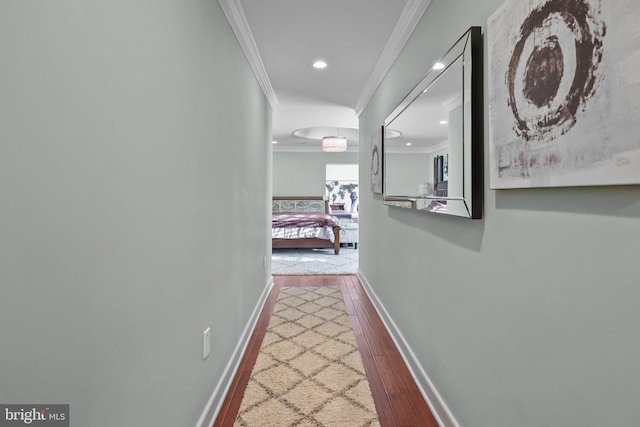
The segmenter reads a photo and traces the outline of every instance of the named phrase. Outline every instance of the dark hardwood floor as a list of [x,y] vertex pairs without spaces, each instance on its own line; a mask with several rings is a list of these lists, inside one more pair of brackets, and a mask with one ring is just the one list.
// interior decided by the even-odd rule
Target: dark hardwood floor
[[254,365],[280,288],[290,286],[338,286],[343,294],[347,311],[350,317],[380,421],[382,427],[405,426],[438,427],[437,423],[409,372],[394,343],[355,275],[314,275],[312,276],[274,276],[274,287],[266,302],[241,363],[215,423],[214,427],[232,426],[242,401],[243,393]]

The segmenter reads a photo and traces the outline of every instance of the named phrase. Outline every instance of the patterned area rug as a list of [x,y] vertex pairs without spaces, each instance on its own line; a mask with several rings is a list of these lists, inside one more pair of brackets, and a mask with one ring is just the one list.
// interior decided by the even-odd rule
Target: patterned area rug
[[358,258],[359,250],[346,246],[341,248],[340,253],[335,255],[333,249],[272,249],[272,274],[277,275],[303,275],[326,274],[357,274],[358,270]]
[[341,291],[333,287],[285,287],[280,291],[255,365],[245,392],[239,412],[234,425],[247,427],[284,426],[380,426],[360,355],[345,307]]

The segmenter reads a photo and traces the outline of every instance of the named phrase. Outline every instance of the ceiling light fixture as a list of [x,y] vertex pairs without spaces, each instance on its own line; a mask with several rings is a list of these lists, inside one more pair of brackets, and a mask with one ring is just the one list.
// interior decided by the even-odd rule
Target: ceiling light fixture
[[408,142],[404,145],[408,146],[412,146],[412,143],[410,142]]
[[439,123],[442,125],[449,123],[445,120],[441,120]]
[[325,61],[319,60],[313,63],[313,67],[317,69],[322,69],[326,68],[328,64]]
[[393,129],[387,128],[385,128],[384,132],[384,136],[385,140],[397,138],[401,136],[402,136],[402,132]]
[[347,147],[347,138],[342,136],[327,136],[322,138],[322,150],[325,152],[342,152],[346,151]]
[[432,69],[435,70],[441,70],[445,68],[445,65],[441,62],[437,62],[433,65]]
[[272,144],[276,144],[279,142],[275,140],[274,141],[273,139]]

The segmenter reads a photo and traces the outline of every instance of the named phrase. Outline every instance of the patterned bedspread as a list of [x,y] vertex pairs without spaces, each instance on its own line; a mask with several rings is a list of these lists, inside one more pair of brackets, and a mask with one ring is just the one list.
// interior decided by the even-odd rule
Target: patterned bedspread
[[310,227],[334,227],[339,225],[332,219],[332,217],[324,213],[312,212],[274,212],[272,218],[272,228]]
[[272,219],[272,238],[277,239],[291,239],[318,238],[328,240],[333,243],[335,240],[333,231],[333,227],[339,226],[331,216],[324,213],[312,212],[274,212]]

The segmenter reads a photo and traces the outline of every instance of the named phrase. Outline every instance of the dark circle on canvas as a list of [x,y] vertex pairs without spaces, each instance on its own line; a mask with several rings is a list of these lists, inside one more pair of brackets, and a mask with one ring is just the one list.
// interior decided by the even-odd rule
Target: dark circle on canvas
[[379,172],[379,165],[380,163],[379,158],[378,147],[376,144],[373,148],[372,153],[372,157],[371,170],[373,174],[373,175],[377,176]]
[[[584,107],[594,93],[598,77],[596,71],[602,59],[602,39],[605,33],[605,25],[594,18],[592,9],[587,0],[570,1],[550,0],[531,11],[520,27],[519,39],[514,48],[507,70],[508,102],[515,120],[514,132],[525,140],[551,140],[568,131],[576,123],[578,110]],[[575,46],[575,66],[571,67],[564,62],[572,55],[565,54],[562,49],[560,25],[566,27],[572,36],[572,40],[565,40],[564,46]],[[570,86],[565,93],[558,92],[566,71],[572,68],[576,69],[573,76],[567,76],[570,80]],[[543,28],[549,36],[542,38],[531,38]],[[523,56],[527,42],[534,44],[528,56]],[[524,72],[518,76],[518,71],[524,60]],[[525,107],[529,113],[524,113]]]
[[525,75],[523,93],[526,99],[537,107],[549,106],[551,102],[557,95],[563,75],[564,69],[564,60],[561,47],[556,36],[548,38],[541,46],[535,46],[527,62],[525,69]]

